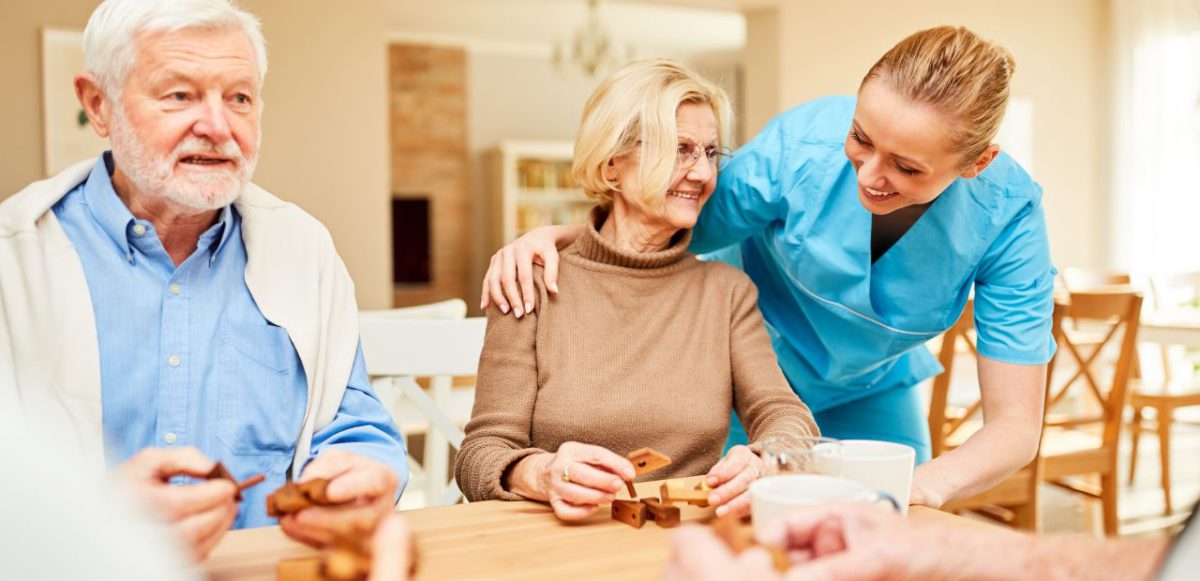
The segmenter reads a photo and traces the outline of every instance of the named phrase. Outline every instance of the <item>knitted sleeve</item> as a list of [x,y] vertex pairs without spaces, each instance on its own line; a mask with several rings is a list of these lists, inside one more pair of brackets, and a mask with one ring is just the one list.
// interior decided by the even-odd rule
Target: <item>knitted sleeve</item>
[[505,489],[503,479],[507,470],[522,458],[544,451],[531,447],[531,423],[538,390],[536,354],[537,309],[520,318],[503,314],[493,305],[488,312],[488,323],[478,371],[475,399],[471,419],[466,427],[466,435],[456,459],[455,472],[458,484],[468,500],[475,501],[496,499],[519,500],[523,498]]
[[819,432],[809,409],[792,390],[779,366],[761,314],[757,306],[757,290],[748,279],[743,279],[736,287],[733,296],[730,336],[731,364],[735,408],[746,429],[750,443],[755,444],[770,436],[818,436]]

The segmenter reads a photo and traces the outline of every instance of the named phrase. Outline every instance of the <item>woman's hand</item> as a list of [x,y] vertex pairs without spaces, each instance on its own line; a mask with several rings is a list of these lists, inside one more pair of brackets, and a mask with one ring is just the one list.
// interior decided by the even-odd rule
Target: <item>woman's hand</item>
[[921,505],[933,508],[940,508],[944,502],[943,496],[939,492],[928,486],[919,478],[914,478],[910,494],[909,505]]
[[553,454],[540,454],[524,458],[514,468],[512,491],[532,499],[547,501],[560,519],[568,521],[585,519],[595,513],[600,505],[610,504],[618,491],[624,487],[624,482],[633,480],[635,473],[632,464],[626,459],[602,447],[574,442],[566,442]]
[[715,489],[709,494],[709,504],[717,507],[716,514],[719,518],[727,515],[742,516],[749,513],[750,505],[748,490],[751,483],[761,475],[763,466],[762,460],[747,446],[738,445],[731,448],[727,454],[710,470],[707,476],[707,484]]
[[557,295],[558,247],[574,241],[583,231],[580,225],[563,226],[547,226],[534,229],[499,250],[492,256],[482,284],[480,308],[486,310],[493,302],[506,315],[510,310],[519,318],[534,309],[536,293],[533,282],[533,264],[544,266],[544,282],[548,292]]

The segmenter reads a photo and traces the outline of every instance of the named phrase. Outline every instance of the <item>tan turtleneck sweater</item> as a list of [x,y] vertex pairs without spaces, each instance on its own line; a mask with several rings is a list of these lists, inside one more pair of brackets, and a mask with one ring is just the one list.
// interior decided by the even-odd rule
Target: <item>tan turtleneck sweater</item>
[[673,459],[672,465],[640,476],[643,481],[705,474],[720,458],[729,427],[731,410],[738,411],[752,443],[773,435],[817,436],[818,430],[806,405],[797,398],[780,370],[756,302],[758,292],[745,274],[724,263],[700,261],[686,251],[691,232],[683,234],[665,251],[641,254],[620,251],[597,234],[604,215],[596,212],[587,231],[561,253],[557,297],[549,298],[537,271],[537,305],[521,320],[490,307],[485,343],[480,362],[474,408],[456,464],[456,479],[469,501],[522,498],[504,488],[504,473],[525,455],[556,451],[563,442],[573,441],[601,446],[621,455],[649,445]]

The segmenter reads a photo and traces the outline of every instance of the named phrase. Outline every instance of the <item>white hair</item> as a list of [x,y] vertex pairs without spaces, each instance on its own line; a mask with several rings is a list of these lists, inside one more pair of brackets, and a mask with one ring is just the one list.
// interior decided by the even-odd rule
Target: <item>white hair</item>
[[135,62],[134,38],[139,34],[150,32],[174,32],[187,29],[240,30],[247,36],[257,56],[260,84],[265,77],[267,66],[266,46],[259,19],[253,15],[241,10],[230,0],[104,0],[91,15],[83,36],[83,46],[85,57],[85,69],[99,80],[110,99],[117,99],[125,79]]

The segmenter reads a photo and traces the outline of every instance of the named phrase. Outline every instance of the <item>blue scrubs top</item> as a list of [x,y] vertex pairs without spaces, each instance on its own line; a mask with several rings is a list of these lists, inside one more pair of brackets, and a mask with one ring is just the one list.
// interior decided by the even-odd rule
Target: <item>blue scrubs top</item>
[[922,344],[954,325],[973,289],[979,353],[993,360],[1021,364],[1048,363],[1055,349],[1051,334],[1054,270],[1050,257],[1040,188],[1013,159],[1002,152],[979,177],[955,180],[901,239],[875,262],[871,261],[871,214],[859,203],[855,169],[843,151],[856,102],[852,97],[828,97],[807,103],[779,115],[721,171],[716,191],[701,214],[690,249],[701,254],[737,244],[743,268],[758,286],[761,307],[781,366],[797,394],[817,413],[889,390],[910,387],[941,372],[940,364]]

